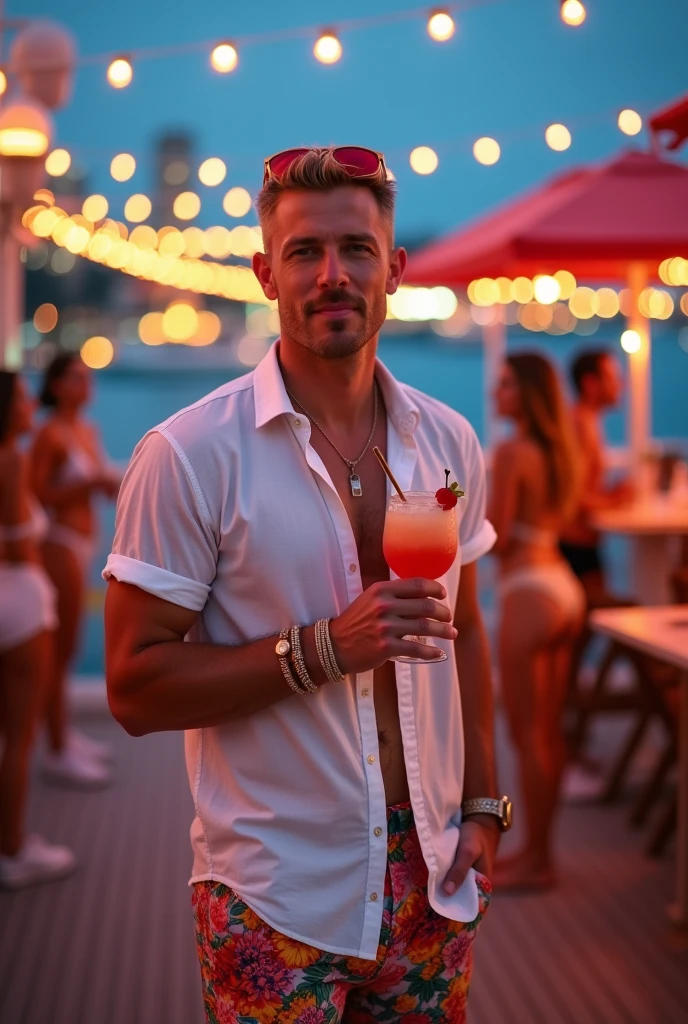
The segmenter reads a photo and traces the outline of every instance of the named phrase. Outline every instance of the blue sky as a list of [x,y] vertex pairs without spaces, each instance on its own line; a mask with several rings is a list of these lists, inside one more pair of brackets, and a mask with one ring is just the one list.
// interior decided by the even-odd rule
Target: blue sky
[[[567,29],[558,18],[558,0],[477,0],[477,5],[456,16],[460,27],[452,42],[440,45],[427,38],[423,18],[342,33],[344,58],[334,67],[317,64],[307,38],[255,44],[241,48],[239,68],[224,77],[210,71],[206,53],[136,62],[134,83],[120,92],[105,84],[105,64],[79,67],[70,105],[58,113],[56,143],[72,150],[89,171],[89,189],[106,193],[116,216],[129,192],[151,189],[153,139],[169,128],[191,130],[198,157],[222,155],[230,166],[226,183],[213,191],[199,187],[204,203],[200,225],[222,220],[220,198],[229,185],[243,185],[253,193],[259,188],[262,156],[281,148],[306,143],[359,143],[383,150],[399,181],[398,228],[402,237],[442,232],[560,170],[583,162],[603,159],[625,145],[647,145],[644,134],[631,141],[617,131],[615,114],[626,105],[647,113],[687,90],[685,41],[688,36],[687,0],[586,0],[589,17],[580,29]],[[176,0],[119,0],[111,4],[84,4],[82,0],[7,0],[8,16],[51,16],[73,29],[82,55],[262,33],[299,26],[334,25],[340,20],[417,7],[414,0],[267,0],[239,3],[208,0],[194,5]],[[134,180],[117,186],[107,174],[111,155],[124,149],[135,154],[140,163]],[[438,170],[428,178],[413,174],[407,162],[411,147],[431,144],[441,158]],[[502,159],[495,167],[480,167],[471,156],[472,141],[482,135],[494,135],[502,144]],[[573,146],[562,155],[549,151],[542,138],[545,125],[560,120],[573,130]]]

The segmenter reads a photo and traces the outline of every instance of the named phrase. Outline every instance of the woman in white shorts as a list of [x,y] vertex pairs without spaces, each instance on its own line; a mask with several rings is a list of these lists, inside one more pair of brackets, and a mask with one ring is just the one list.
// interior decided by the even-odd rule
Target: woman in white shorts
[[19,377],[7,371],[0,371],[0,730],[2,737],[0,760],[0,887],[15,888],[65,876],[73,869],[76,860],[68,848],[48,844],[40,835],[26,835],[24,826],[30,753],[51,667],[55,629],[57,625],[55,591],[40,562],[39,543],[47,525],[47,519],[30,492],[27,458],[18,445],[19,438],[31,428],[32,404]]
[[554,884],[553,829],[565,756],[562,717],[573,647],[584,621],[585,599],[581,585],[558,550],[560,528],[575,514],[579,495],[580,469],[569,419],[559,381],[551,364],[538,353],[520,353],[509,356],[503,365],[494,397],[498,414],[513,423],[512,436],[497,447],[493,462],[489,517],[499,536],[493,551],[499,561],[498,591],[500,604],[499,657],[502,699],[518,761],[525,822],[525,845],[515,856],[497,863],[494,881],[503,888],[542,889]]
[[48,748],[43,759],[43,774],[50,782],[83,788],[95,788],[109,783],[111,775],[107,762],[112,754],[108,747],[76,729],[69,719],[66,692],[67,677],[77,648],[88,584],[89,571],[97,539],[97,514],[93,498],[99,495],[116,498],[119,485],[118,476],[105,457],[97,427],[83,416],[84,410],[90,399],[91,371],[75,353],[59,353],[46,369],[39,400],[48,414],[37,433],[32,450],[32,487],[48,514],[49,524],[42,550],[44,564],[57,593],[58,628],[56,638],[56,651],[45,708]]

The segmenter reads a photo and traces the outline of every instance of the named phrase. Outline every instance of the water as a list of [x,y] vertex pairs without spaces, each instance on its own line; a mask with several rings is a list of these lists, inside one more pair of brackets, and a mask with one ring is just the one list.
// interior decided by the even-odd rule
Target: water
[[[200,371],[134,370],[115,367],[99,375],[91,415],[99,423],[107,451],[114,460],[127,461],[137,441],[150,428],[239,373],[205,369]],[[429,335],[381,340],[380,357],[398,378],[432,395],[461,412],[474,426],[482,439],[485,433],[485,408],[483,382],[483,355],[481,346],[471,342],[442,340]],[[688,455],[688,416],[686,409],[688,374],[688,354],[678,346],[675,330],[660,324],[653,339],[652,380],[653,435],[674,448],[678,443]],[[115,515],[112,506],[101,506],[101,546],[92,571],[90,600],[77,667],[78,673],[101,674],[103,669],[102,602],[105,586],[99,575],[110,548]],[[576,337],[547,338],[537,335],[515,335],[510,338],[510,349],[535,348],[547,354],[564,370],[573,354],[581,348],[613,343],[599,332],[593,340]],[[624,444],[625,409],[609,414],[606,425],[608,441],[613,445]],[[623,588],[623,543],[611,541],[610,552],[615,583]],[[623,357],[616,341],[613,348]]]

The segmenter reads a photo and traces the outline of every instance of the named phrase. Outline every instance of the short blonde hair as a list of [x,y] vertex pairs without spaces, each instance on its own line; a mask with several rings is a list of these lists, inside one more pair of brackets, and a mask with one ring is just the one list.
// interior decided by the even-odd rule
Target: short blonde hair
[[347,186],[365,187],[371,191],[393,238],[393,229],[396,189],[395,182],[388,178],[382,165],[376,175],[363,178],[351,177],[333,155],[333,147],[311,147],[291,164],[279,179],[272,177],[263,186],[256,199],[256,207],[265,240],[269,237],[270,227],[280,196],[286,191],[328,191],[338,187]]

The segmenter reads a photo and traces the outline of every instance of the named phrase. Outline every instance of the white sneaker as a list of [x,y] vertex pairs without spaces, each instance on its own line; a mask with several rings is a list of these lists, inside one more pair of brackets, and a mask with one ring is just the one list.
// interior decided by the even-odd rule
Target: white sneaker
[[76,751],[71,747],[67,747],[62,753],[45,752],[43,759],[43,775],[46,781],[85,789],[100,788],[109,784],[112,780],[111,772],[102,762],[87,756],[82,751]]
[[113,757],[113,749],[111,744],[98,741],[74,727],[70,727],[67,734],[67,747],[78,755],[82,753],[85,757],[102,762],[111,762]]
[[76,868],[76,859],[71,850],[63,846],[50,844],[40,835],[27,835],[19,852],[14,856],[0,855],[0,887],[12,890],[62,878],[71,873]]

